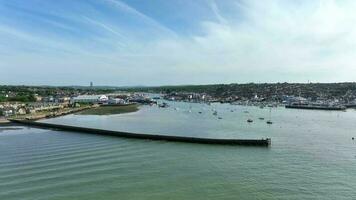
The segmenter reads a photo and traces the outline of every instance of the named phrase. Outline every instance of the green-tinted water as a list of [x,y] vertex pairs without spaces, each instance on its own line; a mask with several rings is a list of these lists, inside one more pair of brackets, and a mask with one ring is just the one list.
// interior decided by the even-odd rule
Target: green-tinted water
[[[272,137],[272,144],[271,148],[203,145],[129,139],[27,128],[20,130],[4,130],[0,132],[0,199],[139,199],[354,199],[356,195],[356,141],[352,141],[351,137],[356,137],[356,113],[353,109],[346,112],[309,111],[302,110],[272,109],[271,118],[274,124],[268,125],[257,117],[270,118],[269,109],[215,104],[211,106],[197,104],[171,103],[171,108],[161,109],[154,107],[142,107],[139,112],[121,115],[103,116],[83,116],[73,115],[47,120],[51,122],[126,131],[223,138],[253,138]],[[255,119],[251,125],[245,121],[249,118]],[[218,110],[218,116],[212,115],[212,109]]]

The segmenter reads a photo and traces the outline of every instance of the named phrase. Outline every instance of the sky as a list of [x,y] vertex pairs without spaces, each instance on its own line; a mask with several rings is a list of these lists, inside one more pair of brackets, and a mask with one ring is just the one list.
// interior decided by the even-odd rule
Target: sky
[[289,82],[356,82],[356,1],[352,0],[225,0],[59,0],[0,0],[0,84],[23,85],[88,85],[91,81],[96,85],[129,86],[143,86],[191,84]]

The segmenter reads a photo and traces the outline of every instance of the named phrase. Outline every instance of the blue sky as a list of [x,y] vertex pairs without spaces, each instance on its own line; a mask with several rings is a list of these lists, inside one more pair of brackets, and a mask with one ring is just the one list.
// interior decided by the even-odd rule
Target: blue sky
[[269,1],[247,0],[112,0],[0,0],[0,84],[63,85],[88,85],[91,80],[96,85],[156,85],[259,82],[331,82],[356,81],[356,64],[354,60],[356,56],[356,1],[349,0],[341,1],[326,0],[314,1],[273,0]]

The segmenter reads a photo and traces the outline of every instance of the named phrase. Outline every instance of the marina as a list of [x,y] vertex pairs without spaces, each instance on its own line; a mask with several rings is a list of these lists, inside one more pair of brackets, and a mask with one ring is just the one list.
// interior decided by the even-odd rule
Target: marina
[[[164,109],[155,106],[143,105],[138,112],[113,115],[80,115],[70,114],[62,117],[39,120],[40,122],[118,131],[190,137],[229,138],[272,138],[272,145],[268,148],[261,148],[257,146],[213,145],[197,144],[181,142],[168,142],[164,140],[143,140],[103,136],[99,134],[84,134],[77,132],[47,128],[38,128],[18,124],[10,127],[18,129],[0,131],[0,180],[0,199],[14,200],[19,199],[99,199],[114,200],[118,197],[128,199],[134,198],[143,199],[223,199],[308,199],[312,193],[323,199],[347,199],[351,196],[356,196],[355,189],[356,142],[351,137],[356,137],[355,130],[356,111],[352,109],[342,112],[290,109],[286,109],[282,107],[272,108],[273,125],[266,124],[270,110],[256,107],[214,103],[210,105],[179,102],[169,102],[170,106]],[[223,119],[219,120],[217,116],[212,115],[212,107]],[[339,184],[338,188],[331,188],[330,181]],[[250,124],[246,123],[247,118],[256,119]],[[263,116],[266,120],[257,120]]]
[[266,1],[250,0],[169,0],[142,1],[136,0],[65,0],[61,1],[29,0],[0,0],[0,158],[0,200],[352,200],[356,199],[356,80],[354,76],[356,51],[356,1],[328,0],[315,1],[275,0]]

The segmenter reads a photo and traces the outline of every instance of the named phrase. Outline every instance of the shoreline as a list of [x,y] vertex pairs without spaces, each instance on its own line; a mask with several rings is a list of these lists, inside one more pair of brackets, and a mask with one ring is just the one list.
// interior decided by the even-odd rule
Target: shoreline
[[76,113],[79,115],[110,115],[121,114],[137,112],[139,109],[139,104],[127,104],[123,105],[101,105],[97,107],[95,107],[91,109],[84,110],[80,112]]
[[[128,105],[94,105],[90,106],[71,109],[63,111],[51,112],[40,113],[23,115],[12,117],[0,119],[0,126],[4,125],[11,125],[15,124],[11,121],[14,120],[24,120],[35,121],[43,119],[48,119],[55,118],[71,114],[76,114],[81,115],[81,112],[89,111],[92,110],[99,109],[99,112],[93,112],[89,114],[82,114],[85,115],[105,115],[120,114],[137,112],[139,109],[139,105],[137,104],[130,104]],[[110,112],[110,108],[114,108],[119,110],[119,112],[117,113],[112,113]],[[109,109],[109,112],[105,113],[100,113],[100,109]],[[132,108],[128,111],[127,109],[123,111],[120,109],[125,108],[123,109],[130,107]],[[133,108],[131,107],[136,106]]]
[[0,118],[0,127],[12,126],[16,124],[10,121],[5,118]]
[[[83,111],[89,109],[97,107],[95,106],[89,106],[87,107],[73,108],[67,109],[69,108],[59,111],[51,111],[47,112],[30,114],[22,115],[15,116],[3,119],[5,123],[6,121],[11,123],[11,120],[27,120],[34,121],[44,119],[54,118],[58,117],[75,113]],[[1,120],[0,123],[1,125]]]

